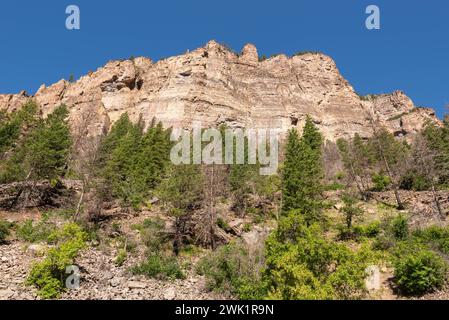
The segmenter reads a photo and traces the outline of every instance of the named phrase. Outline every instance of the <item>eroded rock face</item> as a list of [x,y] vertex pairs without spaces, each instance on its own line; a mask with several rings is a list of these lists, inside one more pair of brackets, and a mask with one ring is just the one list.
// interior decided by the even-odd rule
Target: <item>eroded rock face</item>
[[[427,119],[438,121],[433,110],[415,107],[412,101],[401,92],[361,99],[349,83],[340,74],[334,61],[326,55],[311,53],[290,57],[281,55],[259,62],[257,48],[248,43],[239,56],[213,40],[206,46],[179,56],[173,57],[154,63],[150,60],[142,57],[131,60],[113,61],[73,83],[62,80],[48,87],[42,86],[33,97],[40,105],[45,116],[63,102],[70,108],[70,119],[73,129],[91,136],[97,136],[106,132],[115,121],[126,111],[134,121],[140,117],[148,124],[154,119],[162,122],[167,127],[189,128],[193,121],[201,121],[203,127],[216,126],[225,123],[231,127],[266,128],[278,128],[285,132],[292,127],[302,128],[307,114],[311,116],[327,139],[333,141],[341,137],[351,136],[356,132],[365,137],[372,135],[368,120],[372,115],[398,136],[410,136],[421,128]],[[13,111],[30,98],[23,92],[16,95],[0,95],[0,109]]]

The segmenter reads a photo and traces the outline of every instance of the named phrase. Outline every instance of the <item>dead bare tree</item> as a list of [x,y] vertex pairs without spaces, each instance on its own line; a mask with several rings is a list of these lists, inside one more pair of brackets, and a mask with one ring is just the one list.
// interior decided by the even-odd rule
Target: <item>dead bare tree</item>
[[220,197],[225,194],[227,187],[226,188],[228,170],[227,166],[212,164],[203,166],[204,178],[204,193],[205,213],[201,222],[200,230],[197,236],[198,241],[204,245],[215,249],[217,246],[217,237],[219,236],[217,230],[217,205]]
[[89,127],[95,120],[95,110],[91,110],[81,113],[81,119],[76,123],[78,124],[72,126],[72,133],[73,141],[72,150],[70,158],[70,165],[68,170],[73,170],[80,179],[82,184],[81,193],[73,217],[74,222],[78,219],[83,203],[85,200],[85,193],[89,191],[94,170],[95,163],[98,155],[99,137],[91,136],[89,134]]

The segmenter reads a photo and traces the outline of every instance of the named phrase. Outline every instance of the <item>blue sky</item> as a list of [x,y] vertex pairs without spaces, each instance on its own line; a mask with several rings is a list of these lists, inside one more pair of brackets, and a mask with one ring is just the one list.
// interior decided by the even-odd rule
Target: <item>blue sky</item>
[[[259,54],[292,53],[306,50],[321,51],[333,57],[342,73],[360,94],[377,93],[387,93],[399,89],[409,95],[417,105],[434,107],[441,117],[449,97],[449,0],[418,1],[414,0],[318,0],[308,1],[296,0],[258,1],[230,0],[223,1],[205,0],[177,0],[151,1],[147,0],[109,1],[92,0],[52,1],[3,1],[0,5],[0,93],[14,93],[24,89],[33,94],[42,83],[51,84],[72,74],[78,77],[105,64],[108,60],[143,55],[156,60],[181,53],[201,46],[213,39],[226,44],[238,51],[249,41],[258,47]],[[65,28],[65,9],[70,4],[78,5],[81,11],[81,30],[70,31]],[[381,29],[369,31],[365,27],[365,8],[370,4],[378,5],[381,11]]]

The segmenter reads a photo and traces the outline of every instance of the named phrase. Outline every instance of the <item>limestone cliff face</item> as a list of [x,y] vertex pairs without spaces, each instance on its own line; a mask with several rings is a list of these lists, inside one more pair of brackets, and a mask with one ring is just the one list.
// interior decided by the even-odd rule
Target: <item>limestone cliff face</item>
[[104,133],[126,111],[134,121],[141,117],[148,124],[153,118],[167,126],[190,128],[192,121],[201,121],[204,127],[215,126],[225,123],[230,127],[278,128],[285,132],[292,127],[301,128],[308,113],[326,138],[331,141],[358,133],[366,137],[372,134],[368,119],[372,115],[398,136],[411,136],[421,128],[427,119],[438,121],[433,110],[415,107],[412,101],[400,91],[385,95],[362,98],[357,95],[350,84],[342,77],[332,59],[324,54],[308,53],[292,57],[281,55],[259,62],[257,50],[251,43],[243,47],[242,54],[238,55],[212,40],[204,47],[191,52],[154,63],[150,60],[142,57],[131,60],[113,61],[73,83],[62,80],[48,87],[42,86],[33,97],[28,97],[25,92],[14,95],[0,95],[0,109],[11,111],[19,107],[29,98],[34,98],[41,107],[44,115],[49,113],[62,102],[70,108],[70,119],[74,129],[82,130],[84,134],[94,136]]

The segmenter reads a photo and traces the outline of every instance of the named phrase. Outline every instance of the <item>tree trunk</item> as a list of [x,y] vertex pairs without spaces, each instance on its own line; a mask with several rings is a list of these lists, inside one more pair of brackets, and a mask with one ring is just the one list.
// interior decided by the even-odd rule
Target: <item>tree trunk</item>
[[380,155],[384,164],[386,170],[389,177],[392,182],[392,184],[394,191],[395,197],[397,202],[397,206],[398,210],[403,210],[404,206],[402,202],[399,194],[397,185],[393,176],[391,172],[389,164],[385,156],[384,151],[378,137],[376,128],[374,122],[373,116],[371,116],[371,123],[374,134],[374,136],[378,146]]
[[82,191],[82,192],[76,208],[76,210],[73,217],[73,221],[74,219],[75,223],[78,218],[83,200],[85,191],[84,191],[85,189],[83,184]]

